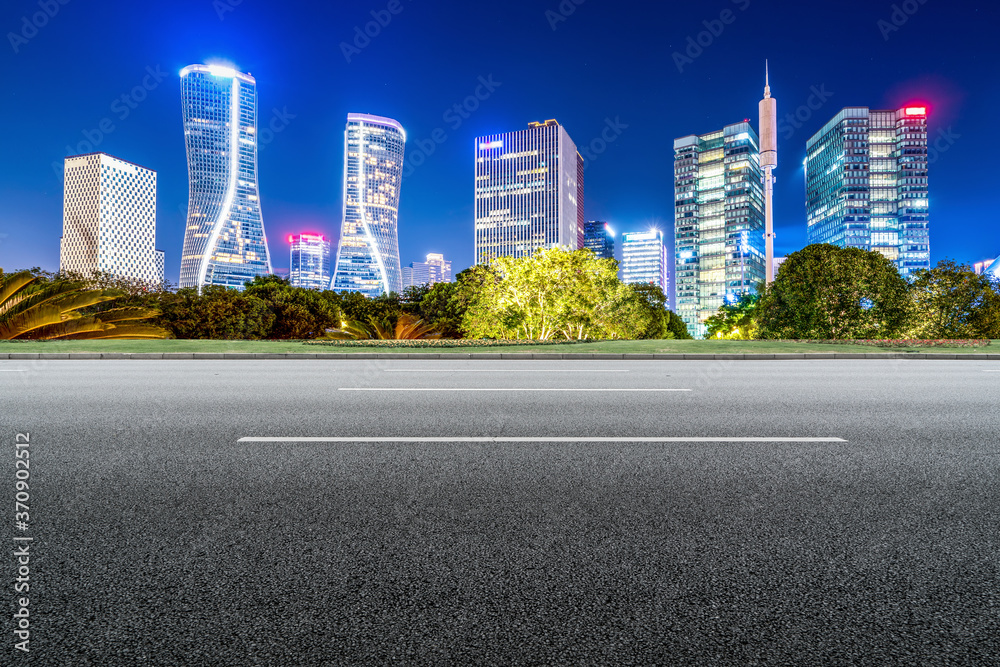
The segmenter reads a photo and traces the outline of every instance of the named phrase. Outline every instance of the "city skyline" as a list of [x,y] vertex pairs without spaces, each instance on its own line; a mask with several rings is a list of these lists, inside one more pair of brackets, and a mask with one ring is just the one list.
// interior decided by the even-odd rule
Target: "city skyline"
[[[611,12],[590,3],[555,21],[541,8],[513,2],[501,9],[453,5],[444,24],[434,29],[432,15],[408,3],[358,54],[342,49],[372,17],[368,6],[352,6],[339,13],[306,2],[299,13],[240,5],[222,13],[195,2],[120,8],[108,27],[68,5],[25,44],[13,44],[0,64],[12,91],[0,115],[20,131],[6,140],[16,168],[1,171],[0,266],[57,266],[62,190],[54,165],[88,145],[159,172],[158,246],[167,253],[167,278],[176,283],[188,199],[176,72],[190,62],[227,59],[259,80],[260,178],[268,238],[273,244],[306,227],[336,238],[342,203],[331,183],[341,180],[337,122],[350,107],[396,117],[411,133],[399,219],[399,239],[404,263],[436,251],[453,258],[457,272],[471,265],[472,200],[468,193],[468,150],[475,138],[542,118],[558,118],[578,144],[587,166],[587,219],[606,219],[621,232],[672,226],[670,175],[661,160],[672,138],[755,115],[763,61],[769,58],[773,89],[780,100],[778,137],[784,163],[776,185],[776,254],[784,255],[807,244],[802,169],[806,139],[839,109],[851,105],[890,109],[917,102],[928,104],[933,237],[931,263],[947,257],[970,263],[1000,254],[994,213],[987,207],[988,176],[967,168],[978,158],[971,138],[988,128],[993,73],[981,66],[983,54],[974,45],[989,8],[924,5],[901,26],[891,24],[891,9],[856,2],[845,16],[819,8],[781,7],[777,40],[759,47],[752,38],[770,16],[767,2],[732,3],[735,17],[718,36],[718,14],[704,7],[658,8],[626,4]],[[572,56],[566,75],[538,81],[531,62],[558,53]],[[845,36],[806,41],[791,28],[816,19],[827,21]],[[309,36],[320,25],[334,36],[322,47],[301,38],[290,43],[273,31],[292,26]],[[0,23],[15,34],[33,4],[16,2]],[[108,45],[67,58],[82,31]],[[102,41],[117,23],[158,28]],[[663,38],[647,39],[645,25],[656,17],[668,19]],[[514,55],[499,45],[532,37],[531,54]],[[658,65],[632,73],[625,67],[643,52]],[[428,33],[448,36],[442,46],[420,51]],[[946,25],[961,25],[966,37],[961,40],[937,32]],[[932,54],[918,47],[932,36],[946,43]],[[486,21],[495,29],[473,35],[464,27]],[[436,66],[447,75],[415,76]],[[321,52],[331,56],[323,68],[315,65]],[[275,246],[272,254],[282,259],[287,249]],[[322,90],[307,84],[322,75]],[[668,104],[683,91],[684,105]],[[863,67],[875,57],[880,67]]]

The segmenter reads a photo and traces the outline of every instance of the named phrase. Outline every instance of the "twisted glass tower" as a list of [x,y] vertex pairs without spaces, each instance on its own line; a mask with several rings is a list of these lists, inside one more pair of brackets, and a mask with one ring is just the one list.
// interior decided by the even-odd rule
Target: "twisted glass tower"
[[338,292],[355,291],[373,298],[385,293],[402,291],[402,275],[398,244],[398,210],[406,135],[401,125],[396,120],[362,114],[349,114],[345,136],[344,201],[343,220],[334,276],[331,282],[331,289]]
[[189,174],[189,202],[180,276],[180,287],[201,287],[205,285],[218,285],[241,289],[244,283],[258,275],[272,273],[262,219],[257,182],[257,141],[256,84],[252,77],[225,66],[213,65],[192,65],[181,70],[182,107]]

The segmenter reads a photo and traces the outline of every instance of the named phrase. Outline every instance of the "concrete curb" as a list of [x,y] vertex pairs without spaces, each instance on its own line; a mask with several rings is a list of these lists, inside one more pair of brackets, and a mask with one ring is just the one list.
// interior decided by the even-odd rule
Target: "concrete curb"
[[314,353],[106,353],[82,352],[78,353],[0,353],[0,360],[379,360],[548,360],[695,361],[823,360],[927,360],[1000,361],[1000,354],[916,353],[837,353],[709,354],[658,354],[554,353]]

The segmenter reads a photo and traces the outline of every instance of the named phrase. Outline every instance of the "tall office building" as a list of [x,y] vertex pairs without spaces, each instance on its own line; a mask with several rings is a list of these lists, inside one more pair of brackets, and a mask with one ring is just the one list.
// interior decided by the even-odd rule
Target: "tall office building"
[[558,247],[570,250],[582,249],[584,244],[584,214],[583,159],[565,129],[555,119],[541,123],[529,123],[529,129],[480,137],[476,141],[475,222],[475,262],[481,264],[504,256],[515,257],[529,256],[537,250]]
[[371,298],[390,292],[401,293],[403,286],[398,244],[398,212],[406,135],[401,125],[392,119],[362,114],[349,114],[345,133],[344,202],[343,220],[334,276],[330,288],[339,292],[351,291],[360,292]]
[[207,284],[242,289],[244,283],[259,275],[272,273],[261,212],[257,175],[257,104],[255,80],[251,76],[221,65],[191,65],[180,71],[184,128],[188,162],[189,190],[188,216],[181,264],[180,287],[201,287]]
[[584,225],[584,248],[591,250],[597,257],[605,259],[615,259],[615,232],[607,222],[599,221],[587,221]]
[[659,286],[669,298],[667,255],[663,232],[659,230],[651,230],[644,232],[623,234],[621,280],[625,283],[647,283]]
[[706,334],[705,320],[716,313],[725,301],[734,301],[742,293],[755,292],[758,284],[765,280],[764,208],[763,183],[758,136],[747,121],[704,135],[685,137],[675,140],[675,310],[696,338]]
[[841,111],[807,142],[806,179],[808,239],[810,243],[824,243],[876,251],[893,261],[905,277],[917,270],[930,268],[928,182],[927,111],[925,107],[912,106],[892,111],[875,111],[865,107],[849,107]]
[[77,273],[88,276],[96,271],[122,278],[140,280],[151,285],[160,285],[164,279],[164,254],[155,248],[157,172],[103,153],[93,153],[66,158],[64,164],[65,177],[63,235],[60,241],[60,271]]
[[429,253],[426,257],[426,262],[414,262],[407,267],[403,267],[403,287],[419,286],[424,284],[431,285],[442,282],[452,282],[452,262],[445,260],[442,254]]
[[329,288],[331,277],[331,242],[319,234],[303,234],[291,236],[289,240],[291,244],[289,279],[292,286],[312,289],[325,290]]
[[1000,258],[993,260],[988,260],[984,262],[975,264],[974,269],[977,274],[985,274],[995,278],[1000,279]]

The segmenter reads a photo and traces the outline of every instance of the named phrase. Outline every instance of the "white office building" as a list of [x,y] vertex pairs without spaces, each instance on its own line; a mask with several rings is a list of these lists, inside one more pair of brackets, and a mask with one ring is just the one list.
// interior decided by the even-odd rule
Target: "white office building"
[[424,284],[431,285],[442,282],[452,282],[452,262],[445,260],[442,254],[431,253],[426,256],[426,262],[414,262],[403,268],[403,287],[419,286]]
[[164,257],[162,252],[155,249],[156,215],[156,172],[103,153],[66,157],[64,164],[65,173],[63,235],[60,241],[60,271],[78,273],[88,277],[96,271],[122,278],[140,280],[155,286],[164,282]]
[[651,230],[644,232],[623,234],[621,277],[623,283],[647,283],[659,286],[669,298],[667,256],[663,232],[659,230]]
[[499,257],[528,257],[536,251],[558,247],[568,250],[584,248],[584,197],[583,160],[565,129],[554,119],[543,123],[529,123],[529,129],[480,137],[476,140],[475,195],[475,260],[477,264],[489,263]]

